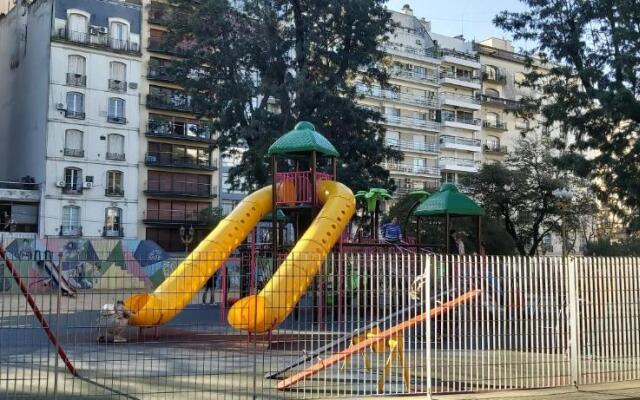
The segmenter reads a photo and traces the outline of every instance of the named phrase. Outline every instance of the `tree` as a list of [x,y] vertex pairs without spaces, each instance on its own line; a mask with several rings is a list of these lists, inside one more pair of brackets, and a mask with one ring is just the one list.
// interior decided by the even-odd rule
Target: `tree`
[[406,194],[398,199],[394,204],[389,211],[389,218],[397,218],[402,228],[403,236],[405,238],[412,236],[417,238],[417,234],[415,220],[413,213],[418,206],[430,195],[427,191],[417,190]]
[[342,156],[338,171],[342,181],[355,190],[376,186],[392,187],[388,172],[379,165],[386,159],[401,160],[401,153],[386,146],[380,112],[355,104],[360,95],[356,92],[356,81],[386,85],[388,75],[383,66],[384,53],[377,47],[393,29],[390,14],[384,7],[385,0],[350,0],[344,1],[302,0],[247,0],[240,6],[231,6],[228,0],[209,0],[205,1],[175,0],[173,13],[166,38],[167,45],[183,55],[172,63],[171,70],[191,98],[193,106],[201,116],[213,119],[213,129],[221,133],[218,144],[223,151],[244,148],[241,164],[230,170],[229,181],[237,188],[249,190],[268,182],[269,176],[267,150],[271,143],[301,120],[308,120],[335,145]]
[[582,194],[574,196],[572,205],[563,208],[563,204],[553,194],[555,189],[566,188],[577,194],[586,191],[586,187],[578,180],[558,170],[553,163],[553,153],[548,140],[530,140],[520,139],[516,144],[514,152],[508,156],[504,163],[484,164],[478,174],[469,176],[465,182],[471,193],[481,204],[487,213],[487,217],[502,223],[506,231],[512,239],[519,254],[532,256],[536,254],[543,239],[552,232],[560,232],[561,217],[569,228],[577,226],[578,213],[588,209],[584,203],[592,202],[590,197]]
[[[514,39],[531,40],[538,45],[531,53],[535,52],[539,62],[528,56],[528,64],[533,68],[522,85],[537,89],[540,97],[523,99],[524,106],[520,113],[525,116],[540,112],[543,118],[542,125],[548,128],[556,127],[569,134],[556,142],[558,146],[570,150],[561,157],[562,166],[573,171],[579,176],[598,181],[597,194],[601,200],[622,205],[617,210],[630,217],[629,226],[640,227],[640,139],[640,39],[638,2],[634,0],[521,0],[530,8],[523,12],[502,12],[493,20],[497,26],[513,34]],[[548,67],[547,71],[536,67],[541,65]]]
[[201,221],[205,223],[207,228],[210,230],[214,230],[219,223],[224,217],[223,213],[221,208],[215,207],[210,206],[205,209],[201,210],[200,213]]

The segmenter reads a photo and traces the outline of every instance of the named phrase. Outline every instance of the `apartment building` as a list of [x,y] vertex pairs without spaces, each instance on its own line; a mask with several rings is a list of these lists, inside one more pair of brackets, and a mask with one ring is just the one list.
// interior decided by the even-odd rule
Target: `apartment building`
[[401,12],[392,12],[392,17],[398,26],[389,41],[383,47],[392,64],[390,88],[358,86],[358,90],[365,95],[362,103],[383,113],[387,130],[386,143],[404,153],[404,161],[397,163],[389,162],[385,164],[397,186],[397,194],[403,194],[413,190],[433,190],[444,182],[459,183],[464,174],[477,173],[482,162],[490,162],[503,159],[522,129],[527,129],[526,123],[508,112],[517,106],[517,100],[526,92],[519,85],[526,71],[523,57],[515,53],[509,41],[492,38],[479,43],[468,42],[461,37],[449,37],[432,32],[430,21],[414,16],[410,6],[404,6]]
[[167,22],[171,15],[170,5],[162,2],[150,1],[145,3],[143,14],[143,72],[141,120],[140,155],[144,162],[140,170],[140,224],[138,234],[140,238],[154,240],[168,251],[182,251],[185,246],[181,233],[193,228],[192,247],[205,237],[208,232],[206,216],[207,209],[218,205],[219,176],[217,172],[219,165],[214,133],[206,121],[197,118],[192,100],[175,81],[175,77],[170,74],[167,67],[169,62],[180,55],[179,49],[167,47],[163,41]]
[[0,71],[4,78],[0,83],[0,93],[3,100],[0,109],[0,139],[3,144],[0,156],[0,180],[18,180],[27,176],[37,184],[40,192],[38,231],[42,237],[62,236],[66,237],[95,236],[137,238],[138,175],[139,83],[141,64],[140,38],[142,9],[139,1],[91,0],[44,0],[17,4],[0,22]]

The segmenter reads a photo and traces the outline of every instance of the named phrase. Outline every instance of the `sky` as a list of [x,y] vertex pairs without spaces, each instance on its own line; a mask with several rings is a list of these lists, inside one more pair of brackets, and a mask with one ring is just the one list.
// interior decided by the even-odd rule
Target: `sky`
[[[492,22],[494,16],[503,10],[516,11],[522,11],[527,8],[518,0],[388,0],[388,8],[399,12],[404,4],[409,4],[413,10],[415,16],[424,17],[432,23],[432,32],[452,36],[463,34],[466,39],[479,41],[492,36],[500,38],[511,39],[510,35],[494,26]],[[513,45],[517,48],[530,49],[533,44],[520,41]]]

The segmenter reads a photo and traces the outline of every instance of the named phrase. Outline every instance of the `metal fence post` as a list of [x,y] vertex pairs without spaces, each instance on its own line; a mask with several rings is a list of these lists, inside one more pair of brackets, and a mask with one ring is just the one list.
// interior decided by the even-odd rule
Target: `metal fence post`
[[[432,338],[431,337],[432,317],[426,318],[426,368],[427,390],[427,399],[432,399],[432,362],[431,358],[432,354],[431,347]],[[432,291],[431,290],[432,275],[431,260],[431,256],[427,255],[423,255],[425,262],[423,271],[426,271],[427,278],[426,287],[426,312],[430,312],[432,307],[431,302]]]
[[570,365],[571,379],[575,387],[578,388],[580,369],[579,361],[580,359],[580,345],[578,341],[579,335],[578,298],[578,282],[576,258],[572,256],[567,258],[568,280],[569,310],[568,317],[569,333],[570,337],[569,343]]

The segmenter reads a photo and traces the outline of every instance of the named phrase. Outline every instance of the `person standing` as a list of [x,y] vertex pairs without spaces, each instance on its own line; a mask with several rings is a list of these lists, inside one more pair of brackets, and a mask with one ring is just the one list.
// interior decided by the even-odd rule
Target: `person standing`
[[458,255],[459,251],[457,237],[456,231],[452,228],[449,232],[449,244],[448,253],[452,255]]
[[461,255],[465,255],[465,246],[462,237],[463,236],[462,232],[457,232],[456,236],[455,234],[455,239],[458,251],[457,255],[458,254]]
[[399,243],[401,240],[401,235],[402,235],[400,226],[397,222],[397,218],[394,217],[391,222],[383,225],[382,228],[382,235],[384,240],[391,243]]
[[207,281],[205,285],[202,300],[202,304],[206,304],[207,293],[210,292],[210,299],[209,304],[212,304],[214,301],[215,293],[214,289],[215,279],[215,275],[212,275]]

